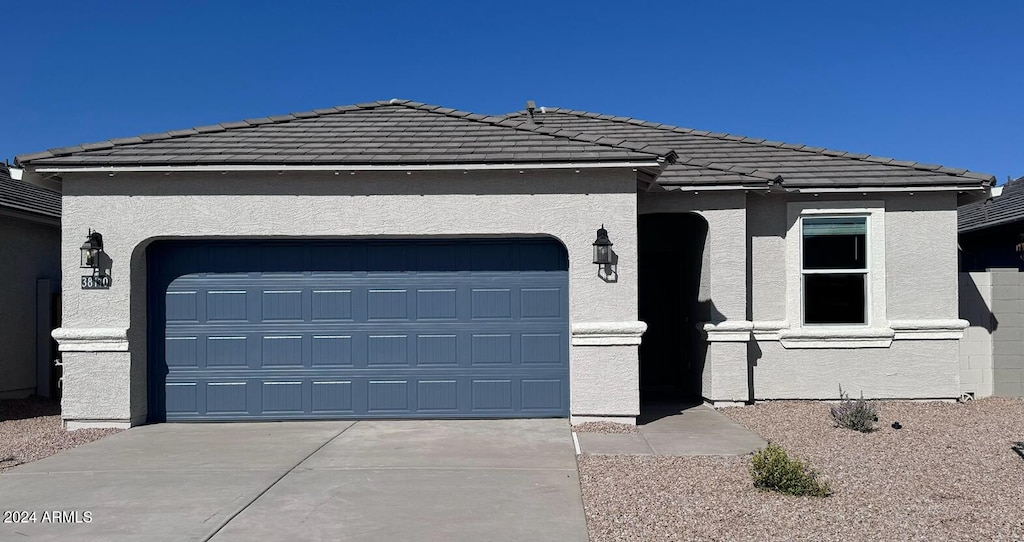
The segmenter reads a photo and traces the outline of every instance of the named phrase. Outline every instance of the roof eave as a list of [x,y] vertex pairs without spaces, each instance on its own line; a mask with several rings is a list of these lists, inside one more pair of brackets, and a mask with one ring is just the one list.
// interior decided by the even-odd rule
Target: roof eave
[[496,171],[522,170],[643,168],[661,171],[665,166],[664,160],[653,157],[649,160],[593,161],[506,163],[364,164],[207,164],[185,165],[121,165],[117,166],[75,165],[50,165],[28,166],[26,170],[39,174],[150,172],[159,173],[190,172],[257,172],[261,171],[280,172],[301,172],[410,171]]

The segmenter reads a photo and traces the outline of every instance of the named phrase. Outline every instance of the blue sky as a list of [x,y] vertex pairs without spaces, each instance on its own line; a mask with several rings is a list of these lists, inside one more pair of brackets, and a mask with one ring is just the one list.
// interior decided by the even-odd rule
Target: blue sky
[[1024,1],[728,1],[626,2],[374,1],[47,2],[3,0],[5,81],[0,90],[4,127],[0,132],[0,159],[59,146],[329,106],[398,97],[486,113],[500,113],[523,108],[524,101],[635,117],[672,124],[967,168],[996,175],[1001,182],[1024,173]]

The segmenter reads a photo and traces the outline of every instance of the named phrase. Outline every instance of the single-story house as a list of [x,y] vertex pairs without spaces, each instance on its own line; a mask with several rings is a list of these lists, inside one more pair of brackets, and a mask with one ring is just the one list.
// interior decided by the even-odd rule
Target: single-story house
[[960,344],[961,386],[963,392],[977,397],[998,396],[1024,397],[1024,272],[1024,177],[993,188],[991,197],[961,205],[958,211],[960,270],[960,316],[970,323]]
[[874,398],[953,399],[961,395],[957,343],[967,323],[957,317],[957,201],[987,193],[995,179],[966,170],[704,131],[574,110],[534,108],[506,115],[488,116],[404,100],[388,100],[131,137],[19,156],[16,161],[31,174],[59,178],[63,186],[63,326],[55,332],[64,361],[63,415],[69,427],[189,420],[551,416],[633,423],[645,402],[698,398],[717,406],[771,399],[835,399],[842,389]]
[[50,334],[56,323],[55,301],[60,285],[60,231],[61,197],[59,192],[25,182],[21,178],[20,171],[13,171],[5,164],[0,163],[0,273],[5,283],[0,290],[0,359],[0,399],[19,398],[34,394],[47,397],[56,391],[53,364],[56,354]]

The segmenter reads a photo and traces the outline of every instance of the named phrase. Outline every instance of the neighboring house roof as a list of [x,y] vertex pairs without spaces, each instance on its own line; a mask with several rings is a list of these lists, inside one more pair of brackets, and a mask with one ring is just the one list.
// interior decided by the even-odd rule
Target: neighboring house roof
[[[533,116],[539,125],[627,140],[637,144],[648,144],[674,149],[678,155],[676,163],[666,168],[657,182],[667,188],[708,188],[746,186],[763,188],[768,182],[781,182],[785,188],[833,188],[844,189],[890,187],[962,187],[976,189],[996,183],[994,176],[941,166],[827,149],[727,134],[702,131],[635,119],[560,108],[544,108],[534,110]],[[505,115],[512,119],[529,118],[526,110]]]
[[962,233],[1006,224],[1019,221],[1024,222],[1024,176],[1002,186],[1002,190],[999,195],[982,201],[963,205],[958,208],[958,230]]
[[502,116],[487,116],[404,100],[389,100],[179,130],[56,149],[16,157],[17,164],[37,167],[239,165],[384,165],[574,163],[646,161],[673,161],[674,152],[648,144],[638,145],[569,130],[553,129]]
[[61,213],[61,194],[23,181],[13,179],[7,166],[0,163],[0,207],[47,217],[60,219]]

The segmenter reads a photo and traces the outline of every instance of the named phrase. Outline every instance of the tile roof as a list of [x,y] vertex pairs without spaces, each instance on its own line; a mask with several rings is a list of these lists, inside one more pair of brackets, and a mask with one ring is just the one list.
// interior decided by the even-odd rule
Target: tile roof
[[671,162],[674,152],[647,143],[636,145],[576,131],[537,126],[533,123],[501,116],[487,116],[404,100],[390,100],[338,107],[158,133],[62,148],[16,157],[16,163],[32,167],[53,166],[81,167],[86,166],[289,165],[409,165],[432,164],[509,164],[565,162],[651,161],[660,158]]
[[958,208],[958,230],[962,233],[1020,221],[1024,224],[1024,176],[1004,185],[1000,195],[978,202],[963,205]]
[[58,219],[61,215],[61,194],[23,181],[13,179],[7,166],[0,163],[0,207],[12,209]]
[[[533,111],[536,121],[543,126],[583,132],[631,141],[635,144],[649,144],[674,149],[678,155],[677,162],[665,169],[657,182],[667,188],[696,188],[716,185],[764,187],[768,181],[781,181],[783,188],[852,188],[937,186],[974,188],[994,184],[995,178],[991,175],[934,165],[747,137],[685,128],[635,119],[560,108],[544,108]],[[528,112],[520,111],[505,116],[512,119],[526,118]]]

